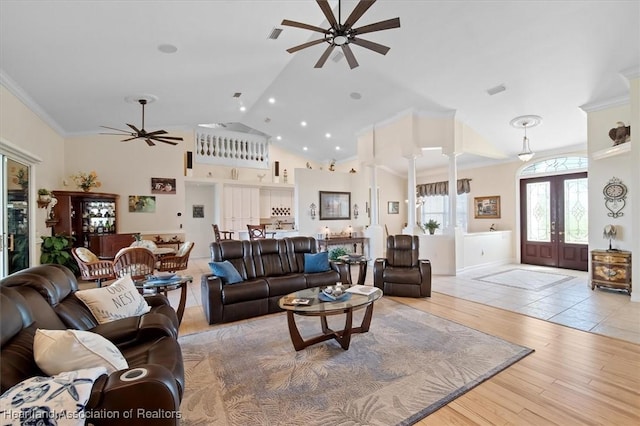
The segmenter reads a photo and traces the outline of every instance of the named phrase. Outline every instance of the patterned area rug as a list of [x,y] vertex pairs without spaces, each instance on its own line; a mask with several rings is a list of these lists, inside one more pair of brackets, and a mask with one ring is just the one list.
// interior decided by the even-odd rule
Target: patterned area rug
[[[184,425],[411,425],[532,352],[532,350],[384,298],[375,304],[370,332],[352,336],[350,348],[346,352],[333,340],[311,346],[299,352],[294,351],[288,332],[286,315],[282,313],[216,326],[213,330],[180,338],[185,362],[186,388],[181,407]],[[320,326],[318,317],[296,317],[304,338],[319,333]],[[329,325],[338,329],[343,316],[330,317]],[[354,325],[361,320],[362,310],[354,314]]]
[[567,275],[545,272],[541,272],[523,269],[514,269],[475,278],[475,280],[512,287],[536,291],[541,290],[570,280],[576,277]]

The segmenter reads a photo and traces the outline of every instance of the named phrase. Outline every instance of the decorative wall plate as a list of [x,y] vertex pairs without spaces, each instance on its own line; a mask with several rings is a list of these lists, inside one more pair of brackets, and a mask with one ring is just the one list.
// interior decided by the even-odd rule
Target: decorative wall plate
[[605,199],[605,206],[610,212],[607,216],[615,218],[623,216],[622,210],[626,204],[626,196],[628,191],[627,186],[619,179],[613,176],[603,188],[603,192]]

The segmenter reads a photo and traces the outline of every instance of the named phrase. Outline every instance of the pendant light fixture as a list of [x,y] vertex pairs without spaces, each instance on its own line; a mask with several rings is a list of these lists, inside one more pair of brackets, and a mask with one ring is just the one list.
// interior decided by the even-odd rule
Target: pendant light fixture
[[524,162],[529,161],[535,154],[530,147],[529,140],[527,136],[527,128],[534,127],[538,125],[542,122],[542,118],[538,116],[534,115],[525,115],[514,118],[510,122],[511,126],[516,128],[520,128],[524,129],[524,136],[522,146],[522,151],[518,155],[519,159]]

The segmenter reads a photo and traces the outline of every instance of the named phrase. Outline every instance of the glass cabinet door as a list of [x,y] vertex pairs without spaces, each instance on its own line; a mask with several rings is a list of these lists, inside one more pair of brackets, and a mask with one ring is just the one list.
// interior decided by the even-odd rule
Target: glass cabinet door
[[30,167],[17,161],[3,156],[2,160],[2,194],[3,200],[2,219],[2,254],[1,275],[5,276],[17,271],[27,268],[30,264],[29,253],[30,246],[29,235],[29,201]]

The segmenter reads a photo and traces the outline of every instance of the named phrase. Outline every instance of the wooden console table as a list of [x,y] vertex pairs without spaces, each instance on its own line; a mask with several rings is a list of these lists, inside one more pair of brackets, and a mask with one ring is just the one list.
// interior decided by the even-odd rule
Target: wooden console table
[[361,252],[364,256],[365,242],[368,246],[369,238],[367,237],[336,237],[338,238],[319,239],[318,242],[320,251],[328,251],[328,246],[340,246],[353,244],[353,253],[357,252],[357,246],[359,242],[361,248]]

